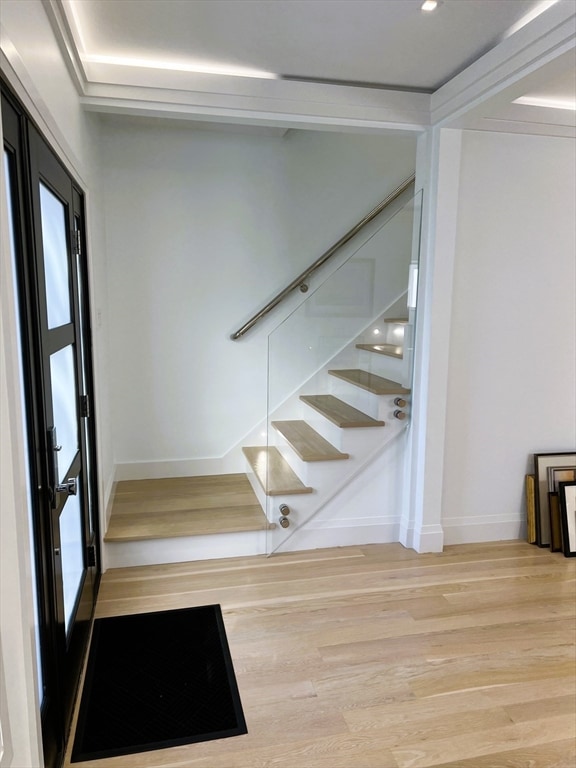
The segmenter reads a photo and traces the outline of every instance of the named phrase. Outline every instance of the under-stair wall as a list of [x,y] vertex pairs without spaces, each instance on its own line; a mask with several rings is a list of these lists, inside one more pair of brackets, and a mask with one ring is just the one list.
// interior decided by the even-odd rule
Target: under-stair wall
[[288,135],[235,135],[108,117],[103,126],[103,186],[107,189],[105,218],[109,264],[111,391],[117,478],[219,472],[221,459],[264,418],[266,409],[266,346],[268,333],[278,323],[283,311],[236,344],[228,336],[247,318],[402,181],[414,169],[415,145],[414,138],[288,131]]

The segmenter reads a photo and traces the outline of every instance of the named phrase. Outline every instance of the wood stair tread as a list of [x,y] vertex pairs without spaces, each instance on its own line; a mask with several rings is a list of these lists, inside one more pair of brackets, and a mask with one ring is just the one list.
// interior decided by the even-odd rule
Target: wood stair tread
[[112,505],[110,521],[104,538],[105,542],[120,542],[264,530],[268,527],[266,518],[245,474],[121,481],[116,484]]
[[355,385],[374,394],[381,395],[386,395],[399,394],[405,395],[410,394],[410,390],[403,387],[399,383],[360,369],[345,369],[341,370],[328,370],[329,374]]
[[403,347],[391,344],[366,344],[358,343],[355,348],[379,354],[401,359],[403,358]]
[[302,420],[290,420],[286,421],[273,421],[272,425],[286,440],[302,461],[311,462],[337,460],[344,460],[349,458],[349,454],[341,452],[319,434],[306,422]]
[[333,423],[342,428],[381,427],[385,425],[385,422],[375,419],[331,395],[301,395],[300,399],[319,412]]
[[399,324],[407,324],[409,321],[408,317],[392,317],[388,318],[384,318],[384,322],[386,323]]
[[265,493],[270,496],[312,493],[313,489],[303,484],[277,449],[272,446],[254,446],[252,447],[243,447],[242,450],[246,457]]

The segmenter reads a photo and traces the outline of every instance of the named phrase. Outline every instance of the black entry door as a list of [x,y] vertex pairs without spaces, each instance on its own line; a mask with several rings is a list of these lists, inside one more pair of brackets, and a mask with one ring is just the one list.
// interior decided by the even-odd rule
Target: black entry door
[[2,96],[5,176],[10,204],[14,260],[18,276],[23,368],[26,380],[25,404],[28,432],[33,540],[36,561],[42,718],[46,766],[59,765],[70,721],[96,595],[98,579],[97,529],[91,355],[82,191],[32,124],[13,102]]

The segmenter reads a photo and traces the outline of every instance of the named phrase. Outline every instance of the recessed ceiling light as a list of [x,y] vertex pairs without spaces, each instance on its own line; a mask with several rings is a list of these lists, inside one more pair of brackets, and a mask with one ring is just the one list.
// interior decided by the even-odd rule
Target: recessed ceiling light
[[438,0],[424,0],[424,1],[421,6],[421,10],[427,12],[435,11],[438,6]]

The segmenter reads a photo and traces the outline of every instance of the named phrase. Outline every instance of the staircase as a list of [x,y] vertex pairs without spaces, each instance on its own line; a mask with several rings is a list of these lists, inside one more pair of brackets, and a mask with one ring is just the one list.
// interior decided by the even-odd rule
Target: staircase
[[[104,568],[272,553],[283,548],[304,549],[373,540],[383,541],[382,536],[395,537],[399,518],[399,491],[403,469],[403,442],[395,439],[406,431],[410,390],[412,345],[404,345],[404,329],[414,321],[408,310],[408,294],[415,303],[412,279],[417,259],[421,193],[413,197],[407,181],[249,321],[230,338],[238,339],[295,288],[307,294],[264,339],[267,344],[267,419],[222,457],[210,460],[210,471],[231,473],[196,477],[117,482],[104,543]],[[335,270],[321,281],[315,283],[315,271],[338,251]],[[388,217],[382,224],[373,217],[382,212]]]
[[[276,549],[313,515],[318,507],[337,492],[376,453],[404,427],[410,390],[381,373],[402,358],[402,347],[391,343],[372,344],[354,340],[339,357],[350,362],[351,348],[362,367],[327,367],[321,377],[328,392],[313,394],[297,393],[278,410],[295,418],[271,418],[267,444],[243,446],[241,450],[246,462],[246,473],[192,477],[121,481],[116,484],[110,520],[104,539],[110,567],[259,553]],[[407,321],[403,318],[384,318],[392,333]]]
[[[304,524],[362,467],[405,427],[410,390],[398,382],[381,374],[403,358],[403,345],[387,342],[407,321],[405,317],[381,318],[387,326],[386,340],[379,344],[356,341],[350,345],[362,366],[354,368],[327,367],[320,377],[315,376],[313,381],[324,381],[326,392],[312,394],[297,392],[289,404],[284,403],[278,410],[300,418],[271,418],[267,445],[244,446],[242,450],[247,462],[249,479],[271,526],[268,535],[272,540],[272,551],[282,545],[298,527]],[[351,353],[347,348],[339,357],[349,361]]]

